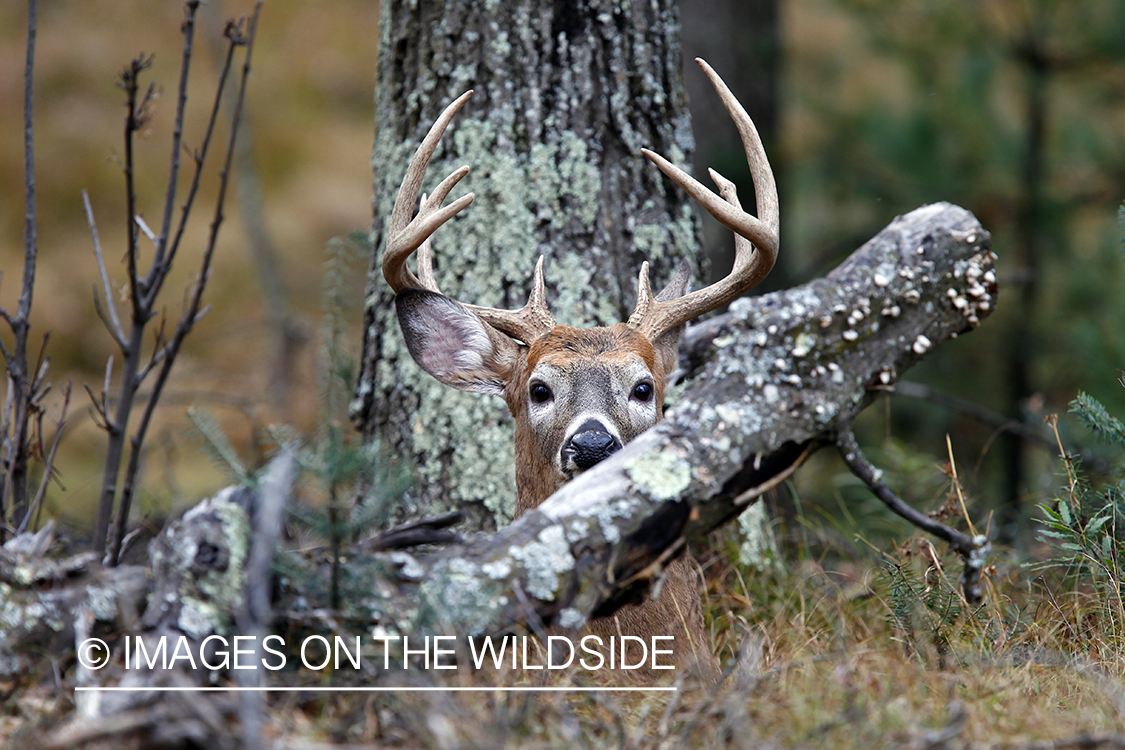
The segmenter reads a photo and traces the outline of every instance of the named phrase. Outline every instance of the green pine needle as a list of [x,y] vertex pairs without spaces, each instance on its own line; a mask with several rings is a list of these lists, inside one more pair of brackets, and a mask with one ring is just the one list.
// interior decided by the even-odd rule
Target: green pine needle
[[197,431],[203,439],[203,447],[218,467],[224,470],[243,486],[256,487],[256,481],[247,470],[227,436],[213,416],[207,410],[192,406],[188,411],[188,415],[194,424]]
[[1070,403],[1070,410],[1098,436],[1107,442],[1125,449],[1125,426],[1121,421],[1109,414],[1103,405],[1094,398],[1083,392],[1079,392],[1078,396]]

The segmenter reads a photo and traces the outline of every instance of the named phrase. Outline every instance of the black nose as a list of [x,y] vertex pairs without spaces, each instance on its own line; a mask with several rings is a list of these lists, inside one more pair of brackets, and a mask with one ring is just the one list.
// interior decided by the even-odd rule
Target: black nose
[[564,451],[579,469],[585,471],[622,448],[621,444],[615,437],[608,433],[600,430],[587,430],[575,434],[567,444]]

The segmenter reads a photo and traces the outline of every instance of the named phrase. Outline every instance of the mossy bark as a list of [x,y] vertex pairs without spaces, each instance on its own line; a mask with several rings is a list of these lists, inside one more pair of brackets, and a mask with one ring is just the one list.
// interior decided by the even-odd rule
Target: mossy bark
[[393,310],[393,296],[379,270],[385,226],[408,161],[434,119],[451,100],[471,87],[476,93],[446,134],[426,176],[425,191],[462,163],[473,169],[454,195],[475,191],[475,204],[434,235],[438,282],[446,294],[474,304],[513,308],[524,305],[536,257],[546,255],[549,302],[558,322],[578,326],[621,322],[632,309],[640,263],[649,260],[657,283],[667,280],[682,258],[700,266],[699,225],[694,206],[640,155],[641,147],[653,148],[678,164],[690,165],[693,142],[683,85],[678,21],[672,0],[633,4],[625,0],[594,0],[584,3],[541,3],[530,0],[453,0],[438,5],[385,0],[382,7],[375,136],[373,254],[367,289],[363,359],[352,415],[367,440],[380,440],[390,455],[419,470],[416,507],[403,510],[402,516],[439,513],[451,507],[466,509],[477,527],[490,528],[511,518],[514,505],[514,462],[510,421],[501,399],[453,391],[421,372],[408,355]]

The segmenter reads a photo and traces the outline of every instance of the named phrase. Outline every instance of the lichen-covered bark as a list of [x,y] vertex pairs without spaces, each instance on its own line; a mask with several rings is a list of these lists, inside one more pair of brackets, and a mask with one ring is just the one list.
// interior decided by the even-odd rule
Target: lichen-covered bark
[[475,96],[455,119],[428,171],[426,191],[462,163],[473,169],[455,193],[476,192],[475,204],[436,233],[434,240],[438,280],[446,294],[474,304],[514,308],[524,305],[535,258],[545,254],[550,306],[558,322],[578,326],[621,322],[632,309],[639,263],[648,259],[659,284],[686,258],[698,264],[698,222],[693,206],[639,152],[649,146],[681,165],[689,163],[693,142],[684,98],[676,14],[672,0],[638,3],[621,0],[594,0],[584,3],[542,3],[531,0],[453,0],[441,4],[385,0],[382,7],[374,155],[374,251],[366,301],[363,364],[352,413],[367,440],[380,439],[391,455],[420,470],[417,512],[437,513],[452,505],[468,510],[479,528],[511,519],[515,496],[512,435],[502,400],[454,391],[423,375],[408,355],[393,313],[393,296],[379,272],[384,227],[408,161],[433,120],[453,98],[472,87]]
[[[57,648],[62,653],[93,634],[106,639],[112,655],[94,670],[79,660],[75,682],[82,687],[116,687],[116,692],[75,691],[76,718],[60,727],[42,744],[49,747],[76,747],[95,740],[116,740],[113,746],[134,746],[124,740],[132,737],[137,746],[166,747],[210,744],[199,739],[219,730],[230,732],[225,720],[238,706],[226,700],[209,703],[205,718],[196,710],[203,704],[170,700],[159,690],[203,685],[224,669],[218,666],[230,653],[230,643],[243,650],[238,659],[244,665],[258,663],[266,627],[270,624],[269,592],[273,578],[272,567],[283,510],[291,496],[296,461],[284,452],[272,464],[255,489],[231,486],[197,504],[168,526],[149,544],[149,577],[143,567],[120,567],[96,571],[104,583],[84,586],[82,581],[54,581],[53,594],[104,600],[97,611],[81,604],[56,616],[69,633],[69,642]],[[10,567],[11,555],[0,549],[0,579],[29,568],[27,563]],[[40,609],[15,599],[8,611],[33,621]],[[131,601],[107,598],[105,592],[118,592],[128,585],[134,593]],[[38,557],[37,570],[50,572],[60,565]],[[68,559],[64,569],[91,562],[86,555]],[[237,665],[229,672],[236,680],[254,671]],[[0,656],[13,640],[0,629]],[[47,634],[60,626],[39,621],[36,630]],[[0,596],[0,614],[6,600]]]
[[247,511],[238,501],[240,496],[248,496],[248,491],[230,488],[202,501],[169,526],[150,546],[150,559],[154,580],[152,600],[141,622],[142,627],[149,630],[170,629],[184,633],[197,642],[213,633],[225,633],[231,628],[233,613],[244,598],[244,572],[250,538],[250,526]]
[[142,566],[123,566],[110,570],[101,568],[96,553],[82,553],[60,560],[45,557],[54,539],[52,523],[38,532],[17,536],[0,548],[0,680],[7,681],[30,675],[42,676],[45,665],[41,655],[64,653],[74,646],[76,621],[81,620],[86,630],[100,634],[115,627],[121,612],[134,612],[142,607],[149,586]]

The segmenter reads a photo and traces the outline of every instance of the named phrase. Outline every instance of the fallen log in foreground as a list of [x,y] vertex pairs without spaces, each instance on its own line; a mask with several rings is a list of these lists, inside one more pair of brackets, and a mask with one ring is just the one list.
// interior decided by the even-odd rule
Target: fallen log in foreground
[[[665,420],[504,530],[427,551],[362,552],[354,550],[342,568],[363,590],[336,613],[308,590],[282,586],[269,611],[263,611],[264,549],[275,550],[277,501],[289,492],[291,467],[270,472],[290,477],[267,492],[227,492],[166,529],[151,547],[162,556],[148,591],[156,593],[142,619],[149,635],[185,635],[195,655],[204,655],[207,635],[279,632],[316,623],[343,629],[342,623],[387,637],[453,633],[463,636],[535,631],[543,625],[577,626],[645,593],[683,545],[738,516],[763,493],[792,474],[807,455],[825,445],[840,445],[850,466],[898,513],[911,513],[880,482],[851,436],[851,421],[873,398],[940,343],[972,329],[992,311],[997,291],[988,235],[969,212],[948,204],[934,204],[900,217],[824,278],[796,288],[734,303],[731,311],[687,331],[680,362],[689,386]],[[966,558],[966,595],[971,599],[987,542],[932,523],[925,530],[943,537]],[[17,564],[0,556],[5,613],[12,614],[48,593],[16,574]],[[0,631],[0,664],[19,668],[25,633]],[[186,678],[171,671],[127,675],[132,685],[199,684],[199,675]],[[135,699],[85,703],[86,716],[119,716],[139,705]],[[432,533],[417,525],[385,546],[449,541],[437,523]],[[59,746],[98,734],[94,723],[64,725],[52,740]],[[69,637],[108,628],[115,615],[88,614],[83,628],[65,625]],[[87,685],[109,685],[124,677],[119,667],[79,675]]]

